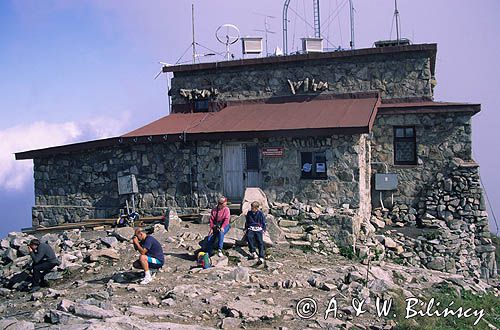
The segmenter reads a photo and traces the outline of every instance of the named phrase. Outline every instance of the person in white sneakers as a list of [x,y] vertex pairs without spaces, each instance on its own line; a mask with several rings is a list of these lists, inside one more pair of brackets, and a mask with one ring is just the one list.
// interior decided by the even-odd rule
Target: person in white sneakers
[[149,284],[152,280],[150,269],[158,269],[162,267],[164,263],[164,256],[162,247],[160,243],[152,236],[146,234],[139,228],[135,229],[135,234],[132,240],[135,249],[139,251],[140,255],[138,260],[134,261],[133,267],[137,269],[143,269],[145,273],[144,277],[140,284]]
[[[250,255],[250,259],[254,259],[259,257],[258,264],[263,264],[265,259],[265,249],[263,239],[263,234],[266,230],[266,220],[265,216],[262,211],[259,211],[260,203],[256,201],[251,203],[251,209],[247,212],[246,219],[245,228],[245,232],[249,248]],[[258,249],[259,253],[257,256],[256,249],[256,242]]]
[[207,249],[204,251],[210,255],[212,254],[213,245],[217,239],[218,242],[218,256],[222,257],[223,253],[222,252],[224,237],[230,229],[230,211],[227,205],[227,197],[220,197],[218,200],[218,205],[211,211],[210,222],[210,229],[208,235]]

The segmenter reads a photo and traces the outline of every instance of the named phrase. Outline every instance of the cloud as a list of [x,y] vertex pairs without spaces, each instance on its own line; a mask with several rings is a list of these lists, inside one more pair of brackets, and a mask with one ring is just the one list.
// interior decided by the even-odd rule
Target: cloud
[[77,122],[51,123],[43,121],[39,121],[24,125],[20,125],[0,130],[0,189],[15,191],[19,191],[23,189],[32,176],[33,162],[30,160],[16,161],[14,155],[17,152],[73,143],[88,140],[105,138],[120,135],[127,128],[129,115],[130,114],[126,113],[120,118],[115,118],[99,117]]

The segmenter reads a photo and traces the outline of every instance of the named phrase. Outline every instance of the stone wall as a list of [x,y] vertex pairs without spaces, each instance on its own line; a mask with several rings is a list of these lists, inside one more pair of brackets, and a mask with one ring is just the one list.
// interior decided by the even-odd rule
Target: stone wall
[[[378,115],[373,126],[373,138],[371,142],[371,152],[372,162],[382,162],[388,165],[390,173],[397,173],[399,182],[398,189],[394,193],[394,202],[415,206],[422,189],[434,181],[437,173],[446,173],[449,169],[453,156],[465,160],[471,160],[471,114],[462,114],[453,113],[449,114],[415,114],[393,115]],[[394,165],[393,146],[393,126],[414,126],[416,131],[418,165]],[[380,206],[378,191],[372,193],[372,202],[375,207]],[[384,195],[384,206],[391,206],[391,194],[387,191]],[[381,165],[372,165],[373,172],[383,173],[386,169]]]
[[389,225],[399,229],[385,231],[385,235],[390,235],[400,247],[394,246],[386,253],[389,257],[414,266],[424,266],[431,269],[485,278],[496,277],[498,272],[495,257],[495,248],[492,242],[488,224],[488,217],[483,193],[479,177],[478,165],[473,162],[464,162],[456,158],[452,161],[450,173],[438,173],[431,184],[425,187],[416,208],[403,204],[396,205],[391,211],[375,210],[372,222],[380,230],[386,230]]
[[[188,212],[210,207],[223,190],[222,141],[190,141],[186,143],[158,143],[124,146],[88,151],[76,154],[54,156],[35,160],[35,206],[33,210],[33,225],[50,225],[68,222],[78,222],[84,219],[115,217],[125,204],[125,197],[118,195],[117,177],[132,174],[136,176],[139,192],[136,196],[138,211],[144,215],[160,215],[167,207],[176,208],[179,213]],[[316,138],[271,138],[258,141],[258,147],[281,146],[285,149],[284,158],[261,158],[262,187],[270,201],[280,201],[289,202],[296,199],[306,204],[338,207],[346,203],[355,208],[360,208],[360,197],[358,180],[360,176],[360,152],[364,158],[365,148],[359,148],[360,135]],[[311,180],[301,179],[300,151],[325,151],[328,180]]]
[[[270,202],[278,201],[288,203],[295,199],[302,203],[313,205],[318,204],[325,207],[339,208],[345,203],[356,209],[360,206],[359,183],[359,153],[364,151],[357,148],[361,135],[343,135],[324,138],[273,138],[262,140],[258,146],[263,147],[273,147],[280,146],[284,147],[284,158],[262,158],[262,187]],[[301,164],[300,155],[301,151],[325,151],[328,180],[321,180],[301,179]]]
[[[397,53],[388,55],[352,56],[354,57],[324,59],[250,66],[181,72],[175,72],[172,82],[171,94],[173,104],[185,104],[187,99],[180,95],[181,89],[218,90],[218,99],[225,100],[236,100],[262,98],[277,96],[288,96],[292,94],[288,81],[294,82],[303,81],[307,78],[312,86],[312,78],[317,82],[325,82],[329,85],[325,92],[336,93],[364,92],[369,91],[380,91],[382,98],[432,97],[432,84],[433,80],[429,55],[421,52]],[[296,93],[305,93],[303,83]]]

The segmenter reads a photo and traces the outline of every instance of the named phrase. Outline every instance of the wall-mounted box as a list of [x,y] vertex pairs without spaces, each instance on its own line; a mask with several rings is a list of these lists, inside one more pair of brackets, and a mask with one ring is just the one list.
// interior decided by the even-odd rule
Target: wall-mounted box
[[241,37],[242,43],[242,50],[243,54],[258,54],[262,53],[262,38],[260,37],[243,37],[242,39]]
[[397,174],[393,173],[387,173],[381,174],[377,173],[376,175],[375,173],[375,188],[376,190],[385,191],[396,190],[398,185],[398,181]]
[[138,189],[137,182],[135,176],[136,175],[131,174],[126,176],[118,177],[118,189],[119,195],[123,195],[130,194],[138,193]]

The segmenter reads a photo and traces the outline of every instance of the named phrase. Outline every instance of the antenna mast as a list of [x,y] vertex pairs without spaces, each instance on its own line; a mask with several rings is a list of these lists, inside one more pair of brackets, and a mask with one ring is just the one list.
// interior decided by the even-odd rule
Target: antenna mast
[[288,42],[287,38],[288,26],[288,20],[287,15],[288,11],[288,7],[291,0],[285,0],[284,6],[283,9],[283,47],[284,55],[287,55],[288,53]]
[[400,27],[399,12],[397,6],[397,0],[395,0],[395,9],[394,13],[396,24],[396,34],[398,43],[399,43],[400,37]]
[[355,43],[354,24],[354,9],[353,0],[349,0],[350,8],[350,19],[351,35],[351,39],[350,43],[351,49],[355,49]]
[[194,8],[194,4],[192,4],[192,58],[193,64],[195,64],[196,58],[196,53],[195,32],[195,25]]
[[319,0],[313,0],[314,22],[314,26],[315,38],[321,38],[320,21],[320,13]]

